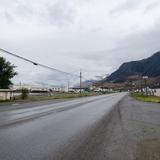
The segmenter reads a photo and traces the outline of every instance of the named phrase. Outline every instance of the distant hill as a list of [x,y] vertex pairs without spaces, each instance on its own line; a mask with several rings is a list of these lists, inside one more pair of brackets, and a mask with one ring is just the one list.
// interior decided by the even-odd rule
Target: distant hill
[[[90,79],[90,80],[83,81],[82,84],[82,88],[87,88],[91,86],[93,85],[91,84],[98,82],[95,80]],[[75,87],[80,87],[80,84],[76,84],[76,85],[73,86]]]
[[133,61],[125,63],[120,66],[118,70],[111,74],[106,80],[106,81],[118,83],[127,81],[129,77],[137,76],[141,76],[156,77],[160,76],[160,51],[154,54],[150,57],[142,60],[137,61]]

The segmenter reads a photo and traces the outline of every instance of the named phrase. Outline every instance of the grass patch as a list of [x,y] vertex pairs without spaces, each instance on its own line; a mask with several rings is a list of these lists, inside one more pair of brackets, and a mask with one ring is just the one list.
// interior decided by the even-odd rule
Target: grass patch
[[147,96],[143,95],[140,93],[132,93],[131,96],[138,100],[144,101],[145,102],[149,102],[160,103],[160,97],[154,96]]
[[95,96],[102,95],[102,93],[88,92],[90,93],[85,92],[87,93],[82,93],[80,96],[80,93],[56,93],[50,96],[51,95],[42,95],[32,96],[28,96],[27,99],[24,100],[23,101],[19,95],[16,99],[17,100],[10,100],[4,101],[0,101],[0,104],[11,104],[15,102],[23,102],[38,101],[52,100],[57,99],[71,99],[90,96]]
[[9,103],[13,101],[10,100],[0,100],[0,103]]
[[93,96],[99,95],[101,94],[93,93],[82,93],[81,95],[78,93],[56,93],[56,94],[49,96],[43,95],[45,96],[30,96],[29,95],[28,100],[33,101],[40,101],[45,100],[60,99],[69,99],[82,97]]

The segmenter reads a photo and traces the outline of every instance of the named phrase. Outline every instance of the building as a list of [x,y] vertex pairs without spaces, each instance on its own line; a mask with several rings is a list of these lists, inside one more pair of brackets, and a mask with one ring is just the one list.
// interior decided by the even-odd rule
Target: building
[[13,98],[13,94],[12,90],[8,89],[0,89],[0,100],[10,100],[11,98],[12,96]]
[[78,87],[72,87],[74,88],[69,88],[69,92],[80,93],[80,91],[82,92],[86,92],[85,91],[86,88],[81,88],[81,89]]
[[62,86],[52,86],[51,90],[53,91],[51,92],[68,92],[68,87]]
[[155,93],[154,94],[155,96],[159,96],[160,98],[160,89],[155,89]]
[[12,90],[14,91],[13,96],[14,97],[20,96],[21,94],[21,89],[22,89],[24,88],[29,90],[29,94],[32,95],[36,95],[34,96],[41,95],[46,95],[46,94],[48,95],[50,91],[48,87],[42,85],[36,84],[20,84],[22,83],[18,84],[12,86]]
[[29,90],[30,91],[47,91],[48,89],[48,87],[42,85],[34,84],[16,84],[18,85],[13,85],[12,88],[14,90],[22,90],[20,89],[25,88]]

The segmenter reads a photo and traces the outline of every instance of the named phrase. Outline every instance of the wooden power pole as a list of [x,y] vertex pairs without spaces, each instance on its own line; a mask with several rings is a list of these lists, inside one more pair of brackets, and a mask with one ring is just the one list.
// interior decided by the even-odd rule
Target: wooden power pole
[[82,73],[80,69],[80,96],[82,93]]

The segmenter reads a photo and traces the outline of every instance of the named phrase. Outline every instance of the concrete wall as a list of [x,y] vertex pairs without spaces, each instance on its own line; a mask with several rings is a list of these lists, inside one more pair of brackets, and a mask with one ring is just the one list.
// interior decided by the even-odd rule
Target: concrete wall
[[160,89],[156,89],[155,96],[159,96],[160,98]]

